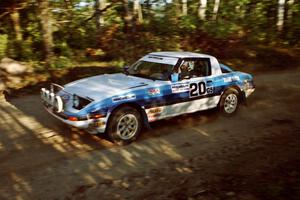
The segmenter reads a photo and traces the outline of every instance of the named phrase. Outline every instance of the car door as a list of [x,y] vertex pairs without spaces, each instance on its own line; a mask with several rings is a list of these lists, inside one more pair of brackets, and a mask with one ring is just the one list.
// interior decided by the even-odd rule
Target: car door
[[[179,80],[174,82],[169,81],[166,86],[166,90],[160,89],[165,94],[160,100],[165,102],[158,107],[154,107],[148,111],[149,113],[153,112],[157,118],[149,117],[150,121],[163,118],[170,117],[186,113],[190,113],[215,107],[217,105],[217,101],[214,96],[213,78],[211,71],[211,63],[209,58],[191,58],[187,59],[183,59],[174,71],[179,73]],[[184,64],[188,64],[184,68],[182,67]]]
[[194,112],[200,110],[205,110],[216,106],[218,99],[214,97],[214,90],[215,90],[213,82],[214,81],[214,77],[212,76],[211,63],[209,58],[196,58],[189,61],[193,66],[191,67],[191,71],[189,87],[189,95],[187,99],[186,100],[190,102],[190,106],[188,108],[186,112]]
[[176,98],[178,103],[171,106],[171,110],[177,114],[189,113],[201,110],[204,110],[215,107],[218,101],[214,96],[213,75],[212,77],[211,63],[209,58],[187,58],[189,59],[184,59],[178,69],[178,72],[180,77],[178,82],[172,84],[172,93],[176,95]]

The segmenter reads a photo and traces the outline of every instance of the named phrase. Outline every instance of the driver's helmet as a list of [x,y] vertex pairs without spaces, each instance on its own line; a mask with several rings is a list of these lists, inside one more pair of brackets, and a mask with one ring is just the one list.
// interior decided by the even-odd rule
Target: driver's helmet
[[193,71],[194,69],[194,62],[193,61],[189,61],[188,64],[188,71]]
[[180,66],[182,67],[180,67],[183,72],[189,72],[193,70],[194,70],[194,62],[190,61],[186,61]]

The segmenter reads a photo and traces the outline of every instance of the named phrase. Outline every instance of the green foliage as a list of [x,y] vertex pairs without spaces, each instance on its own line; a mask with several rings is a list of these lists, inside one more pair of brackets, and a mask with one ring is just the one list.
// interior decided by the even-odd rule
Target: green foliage
[[71,58],[73,55],[72,49],[70,48],[66,42],[62,42],[57,44],[56,45],[54,48],[54,52],[58,55],[64,57],[66,57]]
[[228,38],[242,30],[242,27],[235,23],[233,23],[229,21],[219,21],[215,22],[208,22],[203,25],[203,30],[208,33],[211,37],[219,38],[221,39]]
[[181,19],[180,24],[179,22],[179,27],[182,31],[186,32],[190,32],[196,30],[198,25],[199,25],[199,19],[195,16],[183,16]]
[[[75,0],[71,1],[55,0],[50,0],[51,19],[52,23],[53,49],[53,69],[71,65],[73,60],[78,61],[94,61],[99,60],[104,61],[113,60],[123,64],[132,62],[146,53],[153,51],[185,50],[210,53],[222,56],[221,48],[232,42],[240,42],[253,44],[291,46],[299,46],[300,24],[300,2],[295,0],[293,5],[285,5],[285,18],[283,31],[278,31],[277,22],[278,0],[263,0],[259,1],[247,0],[221,0],[219,6],[218,13],[214,13],[215,1],[208,1],[205,20],[200,20],[198,16],[199,0],[188,0],[187,15],[182,12],[182,0],[174,0],[169,3],[161,3],[165,1],[152,1],[160,4],[142,4],[143,23],[139,23],[133,9],[132,0],[126,5],[123,1],[107,0],[107,7],[96,12],[94,5],[95,0]],[[45,45],[40,17],[36,17],[39,12],[38,1],[32,0],[25,4],[21,0],[14,4],[9,1],[2,5],[5,9],[0,9],[0,57],[6,56],[25,61],[42,61],[47,57],[44,49]],[[11,19],[9,14],[2,15],[5,10],[11,11],[14,6],[18,7],[21,22],[17,25]],[[21,27],[22,41],[16,41],[16,28]],[[104,20],[100,27],[95,24],[98,14]]]
[[8,41],[8,35],[4,34],[0,34],[0,59],[6,56],[7,45]]
[[72,62],[70,59],[64,56],[60,56],[56,57],[55,59],[53,59],[51,67],[53,69],[57,69],[62,68],[71,67],[73,63]]

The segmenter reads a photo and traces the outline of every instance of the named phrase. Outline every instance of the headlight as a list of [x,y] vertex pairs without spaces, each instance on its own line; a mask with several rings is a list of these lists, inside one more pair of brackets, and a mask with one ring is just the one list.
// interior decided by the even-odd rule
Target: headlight
[[73,95],[73,106],[74,108],[78,108],[80,104],[80,100],[78,96],[77,95]]
[[75,94],[73,96],[73,108],[78,109],[76,110],[80,110],[86,106],[94,100],[89,98],[84,98],[79,96]]

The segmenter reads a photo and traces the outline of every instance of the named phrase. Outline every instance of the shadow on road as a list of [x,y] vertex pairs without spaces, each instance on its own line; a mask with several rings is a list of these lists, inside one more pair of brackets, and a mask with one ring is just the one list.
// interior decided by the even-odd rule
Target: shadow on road
[[[145,169],[149,170],[158,167],[166,161],[173,160],[180,160],[184,158],[186,153],[191,154],[186,150],[197,143],[205,143],[210,137],[208,133],[199,128],[187,128],[194,126],[214,121],[218,116],[214,110],[174,118],[153,123],[153,129],[144,132],[141,138],[133,144],[125,147],[119,147],[115,146],[106,140],[79,130],[72,130],[67,126],[58,121],[45,111],[40,101],[39,95],[30,95],[17,99],[11,99],[7,102],[0,103],[0,150],[1,154],[0,158],[1,164],[0,199],[7,199],[15,198],[26,199],[31,199],[41,197],[47,191],[49,199],[63,196],[67,193],[82,185],[96,184],[104,181],[118,179],[126,174],[135,173]],[[171,136],[178,131],[183,133],[176,136]],[[187,137],[183,132],[188,131],[191,136]],[[189,141],[193,137],[194,144]]]
[[[214,110],[187,115],[153,123],[153,129],[145,132],[137,142],[124,147],[118,147],[105,140],[81,131],[72,131],[66,126],[49,115],[43,108],[40,102],[39,95],[29,95],[0,102],[0,199],[45,199],[84,199],[88,197],[107,199],[118,199],[136,195],[136,199],[153,198],[170,191],[170,196],[160,196],[165,199],[173,199],[181,195],[186,197],[205,190],[199,189],[208,187],[207,182],[211,181],[217,185],[212,184],[207,193],[215,197],[225,198],[224,194],[231,188],[236,193],[245,187],[249,189],[250,194],[258,194],[258,197],[265,197],[263,193],[259,188],[267,185],[263,177],[268,173],[270,185],[268,197],[279,197],[298,185],[279,184],[280,188],[284,193],[273,194],[273,189],[279,185],[270,181],[279,177],[270,176],[274,167],[283,166],[279,170],[283,176],[287,174],[289,169],[283,165],[289,163],[295,164],[299,159],[299,109],[296,105],[299,100],[299,74],[278,74],[270,76],[262,76],[257,81],[258,89],[246,108],[242,107],[238,115],[231,118],[223,118]],[[291,167],[297,175],[291,175],[293,182],[299,175],[299,168]],[[255,179],[248,179],[252,177],[259,177],[261,182],[256,186]],[[232,183],[236,186],[232,188],[222,181]],[[294,189],[290,194],[289,198],[294,194],[298,194]],[[285,184],[291,179],[280,179]],[[197,162],[193,166],[191,160]],[[141,190],[143,195],[138,196]],[[190,185],[194,187],[182,187]]]

